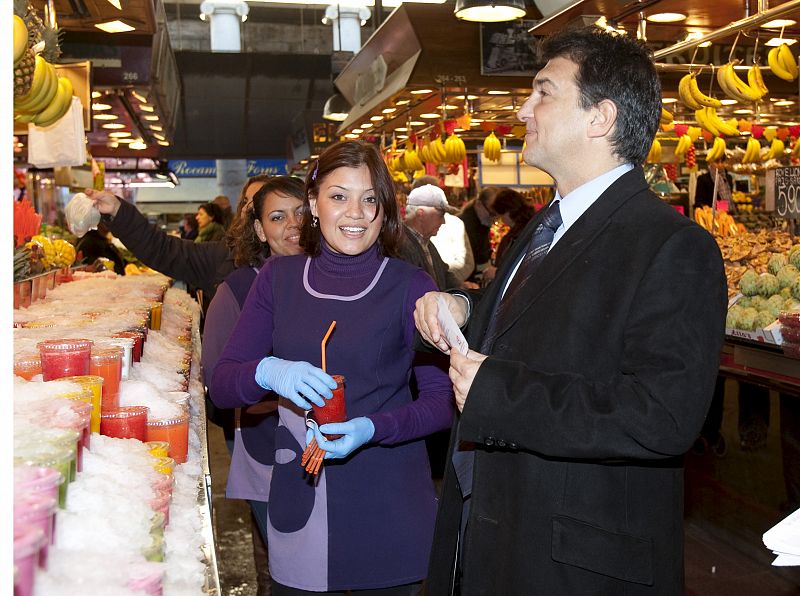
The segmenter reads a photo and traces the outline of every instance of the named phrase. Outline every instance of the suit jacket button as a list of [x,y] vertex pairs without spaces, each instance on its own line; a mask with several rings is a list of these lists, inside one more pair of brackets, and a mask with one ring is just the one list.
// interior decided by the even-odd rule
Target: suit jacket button
[[509,446],[509,448],[513,450],[517,450],[518,448],[517,444],[514,443],[510,443]]
[[502,440],[498,440],[496,443],[497,446],[501,448],[502,448],[506,447],[506,443],[503,441]]
[[484,444],[487,446],[493,446],[495,443],[494,439],[490,437],[488,437],[484,440]]

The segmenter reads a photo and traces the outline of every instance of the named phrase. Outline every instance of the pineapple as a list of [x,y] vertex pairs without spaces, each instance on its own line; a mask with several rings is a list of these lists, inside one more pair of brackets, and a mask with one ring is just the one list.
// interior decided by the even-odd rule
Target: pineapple
[[[37,13],[30,0],[14,0],[14,13],[23,19],[28,30],[28,48],[23,56],[14,68],[14,94],[16,98],[27,94],[31,87],[35,66],[35,53],[40,49],[43,41],[42,57],[53,64],[61,54],[60,43],[63,32],[57,27],[50,27],[43,22]],[[36,44],[41,44],[35,50]]]

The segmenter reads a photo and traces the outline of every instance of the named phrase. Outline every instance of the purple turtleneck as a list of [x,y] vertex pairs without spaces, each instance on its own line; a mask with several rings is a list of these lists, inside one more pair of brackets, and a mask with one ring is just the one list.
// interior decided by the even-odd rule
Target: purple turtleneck
[[[272,259],[262,267],[248,296],[237,324],[217,363],[210,386],[210,392],[217,406],[232,408],[253,404],[264,398],[264,391],[255,381],[256,366],[263,358],[272,355],[282,358],[280,347],[272,345],[277,318],[285,311],[275,304],[274,273],[276,262]],[[449,426],[453,413],[452,387],[446,373],[447,359],[419,354],[414,359],[413,367],[420,390],[419,399],[396,410],[367,414],[376,427],[372,443],[390,444],[421,437]],[[336,253],[323,240],[320,256],[310,259],[305,255],[283,257],[277,261],[301,261],[308,272],[306,279],[290,280],[297,290],[328,299],[321,304],[350,304],[354,310],[359,308],[359,300],[341,300],[367,292],[386,259],[379,254],[377,243],[363,253],[353,256]],[[406,348],[411,351],[415,329],[413,315],[416,299],[426,292],[436,290],[435,284],[423,270],[412,268],[403,303],[403,334]],[[389,272],[383,272],[379,283],[391,282]],[[320,366],[318,357],[306,359],[313,364]],[[302,332],[303,320],[297,320],[298,333]],[[312,349],[315,354],[319,352],[319,343],[315,342]],[[389,259],[395,266],[406,265],[394,259]],[[371,313],[363,312],[358,316],[366,316]]]

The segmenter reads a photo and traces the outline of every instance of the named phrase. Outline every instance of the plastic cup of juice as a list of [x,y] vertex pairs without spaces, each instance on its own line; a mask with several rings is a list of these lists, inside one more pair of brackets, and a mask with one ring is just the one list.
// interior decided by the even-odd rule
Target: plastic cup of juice
[[175,404],[180,406],[185,413],[189,414],[189,405],[190,393],[182,391],[170,391],[164,393],[164,397],[171,402]]
[[123,349],[117,346],[108,346],[91,350],[90,369],[89,374],[103,377],[104,381],[102,391],[102,396],[101,411],[116,409],[119,407],[119,389],[121,378]]
[[111,410],[105,410],[101,414],[100,434],[111,437],[117,438],[136,439],[144,442],[147,437],[148,408],[144,406],[128,406]]
[[153,510],[164,514],[164,526],[167,526],[169,522],[169,509],[172,495],[171,491],[161,490],[155,490],[154,497],[150,500],[150,505]]
[[174,418],[147,420],[147,428],[146,441],[165,441],[169,443],[169,456],[179,464],[183,463],[187,460],[188,447],[189,415],[184,412]]
[[154,491],[163,491],[167,492],[171,495],[172,493],[174,481],[172,476],[167,474],[158,474],[157,479],[152,482],[151,485]]
[[89,374],[91,348],[93,344],[92,340],[86,339],[56,339],[42,341],[37,344],[40,353],[43,381],[49,381],[67,376],[84,375]]
[[102,389],[104,381],[103,377],[96,375],[83,375],[77,376],[67,377],[61,380],[71,381],[78,384],[92,392],[91,402],[92,406],[91,421],[90,428],[92,432],[99,432],[100,424],[100,418],[102,398]]
[[65,481],[64,477],[57,469],[40,466],[36,466],[16,465],[14,469],[13,484],[14,482],[14,494],[41,494],[52,498],[58,501],[59,488]]
[[107,345],[114,345],[123,348],[121,379],[125,380],[129,379],[131,366],[133,362],[133,350],[135,343],[135,339],[124,337],[118,337],[107,340]]
[[15,573],[14,578],[14,596],[33,596],[34,582],[39,553],[46,539],[44,533],[41,528],[22,524],[14,524],[14,540],[13,545]]
[[46,564],[49,545],[54,543],[54,528],[57,505],[57,499],[42,493],[31,493],[23,495],[15,492],[13,514],[15,524],[23,524],[41,528],[46,538],[40,551],[39,566],[46,569]]
[[[337,384],[336,388],[332,390],[333,396],[331,399],[324,399],[325,405],[322,407],[312,404],[312,413],[308,416],[319,425],[336,422],[342,422],[346,421],[346,409],[344,388],[345,378],[343,375],[331,375],[334,380]],[[331,435],[333,439],[340,435]]]
[[41,361],[41,357],[39,353],[29,352],[24,352],[15,355],[14,360],[14,374],[23,378],[29,381],[35,376],[42,373]]
[[166,475],[170,478],[172,478],[173,470],[176,462],[173,458],[169,457],[163,457],[159,458],[156,458],[153,463],[153,469],[162,474]]
[[14,465],[22,465],[38,467],[49,467],[59,472],[64,481],[58,485],[58,503],[60,508],[65,508],[69,482],[73,480],[71,473],[72,466],[75,459],[75,450],[55,444],[32,443],[23,447],[14,446]]
[[133,339],[134,343],[133,344],[131,356],[132,362],[138,362],[141,360],[143,349],[144,335],[138,331],[121,331],[112,335],[113,338]]
[[150,309],[150,329],[155,330],[161,330],[161,325],[162,305],[160,302],[152,305]]

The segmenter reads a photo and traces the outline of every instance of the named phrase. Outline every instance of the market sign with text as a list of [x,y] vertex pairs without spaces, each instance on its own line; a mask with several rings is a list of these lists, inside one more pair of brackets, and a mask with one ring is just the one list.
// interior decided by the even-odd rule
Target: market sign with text
[[[212,178],[216,177],[216,160],[169,160],[168,167],[180,178]],[[258,175],[284,175],[288,173],[287,160],[283,159],[258,159],[256,160],[247,160],[247,176],[250,177]]]
[[766,170],[766,192],[765,201],[767,210],[774,210],[776,215],[789,219],[800,219],[800,167],[795,166]]

